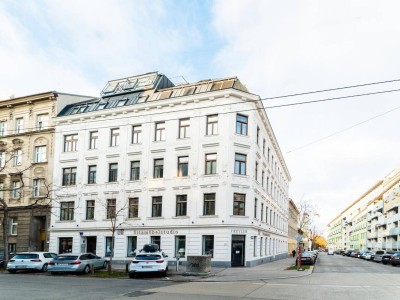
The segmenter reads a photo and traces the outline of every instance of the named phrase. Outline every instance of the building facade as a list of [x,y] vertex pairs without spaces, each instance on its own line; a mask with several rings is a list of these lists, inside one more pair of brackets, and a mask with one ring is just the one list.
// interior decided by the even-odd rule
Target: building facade
[[[0,206],[0,217],[7,228],[0,232],[1,249],[4,244],[3,232],[7,233],[9,253],[14,253],[18,251],[24,251],[47,250],[49,238],[48,233],[50,210],[50,191],[52,184],[54,137],[54,125],[52,119],[60,112],[59,108],[79,99],[86,99],[83,97],[52,92],[32,95],[0,101],[0,200],[4,201]],[[8,213],[7,223],[4,223],[4,212],[7,207]]]
[[[114,252],[114,261],[126,261],[146,243],[157,243],[170,258],[179,257],[184,263],[188,255],[212,255],[212,265],[233,266],[251,266],[287,256],[288,212],[288,193],[290,176],[268,119],[259,97],[248,92],[236,77],[175,86],[164,74],[150,73],[142,75],[110,81],[103,90],[100,97],[65,107],[56,119],[56,136],[53,184],[55,189],[52,211],[50,250],[58,253],[88,251],[107,256]],[[115,221],[116,237],[112,239],[111,230]]]
[[328,243],[334,245],[338,249],[353,249],[362,251],[371,250],[371,251],[382,250],[396,251],[400,250],[399,239],[399,233],[400,175],[400,168],[397,168],[375,184],[363,195],[349,206],[328,225]]
[[298,234],[299,224],[299,217],[300,213],[296,205],[293,201],[293,200],[289,198],[289,203],[288,205],[289,209],[288,230],[288,253],[291,254],[293,250],[297,251],[297,242],[296,237],[299,233]]

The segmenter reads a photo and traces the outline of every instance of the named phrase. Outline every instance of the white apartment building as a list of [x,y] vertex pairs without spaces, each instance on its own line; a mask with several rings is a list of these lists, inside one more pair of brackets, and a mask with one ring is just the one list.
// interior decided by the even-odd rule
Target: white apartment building
[[[213,266],[253,266],[287,256],[288,216],[288,191],[291,178],[259,96],[249,93],[237,78],[209,80],[175,86],[166,76],[158,72],[110,81],[102,91],[101,97],[66,106],[56,119],[54,173],[54,191],[50,236],[50,250],[59,253],[89,251],[101,256],[109,256],[113,247],[115,261],[126,261],[146,243],[157,243],[170,258],[179,257],[184,264],[188,255],[211,255]],[[117,232],[113,242],[110,229],[115,215]]]

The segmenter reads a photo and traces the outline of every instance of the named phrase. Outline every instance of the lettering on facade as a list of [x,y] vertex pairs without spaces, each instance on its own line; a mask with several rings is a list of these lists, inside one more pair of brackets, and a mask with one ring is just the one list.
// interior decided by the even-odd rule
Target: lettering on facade
[[231,232],[235,234],[245,234],[247,233],[247,229],[232,229]]
[[178,230],[174,230],[170,229],[172,230],[133,230],[133,234],[136,235],[166,235],[170,234],[171,235],[175,235],[179,233]]

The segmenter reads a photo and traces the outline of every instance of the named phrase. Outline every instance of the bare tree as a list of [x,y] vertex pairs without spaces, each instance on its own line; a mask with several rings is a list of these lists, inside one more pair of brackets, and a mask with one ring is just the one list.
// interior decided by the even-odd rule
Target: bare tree
[[124,230],[118,228],[125,223],[125,218],[126,210],[128,206],[128,202],[126,201],[122,203],[118,202],[117,201],[116,197],[112,197],[107,199],[98,199],[98,203],[99,203],[105,208],[106,214],[106,218],[110,221],[109,226],[110,225],[109,229],[111,232],[110,256],[110,258],[107,269],[109,274],[111,274],[113,261],[114,251],[115,236],[118,230]]

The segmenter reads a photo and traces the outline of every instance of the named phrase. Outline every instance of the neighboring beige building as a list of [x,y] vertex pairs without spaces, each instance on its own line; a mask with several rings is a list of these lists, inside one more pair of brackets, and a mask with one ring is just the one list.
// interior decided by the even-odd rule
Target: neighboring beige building
[[291,254],[293,250],[296,250],[297,244],[295,237],[298,233],[299,217],[300,213],[296,205],[291,198],[290,200],[289,198],[289,203],[288,207],[289,209],[288,230],[288,253]]
[[[5,100],[0,100],[0,198],[9,206],[9,215],[7,227],[9,253],[21,251],[48,250],[48,232],[50,212],[49,207],[49,195],[53,173],[54,125],[52,120],[61,110],[67,104],[88,99],[88,97],[49,92]],[[3,248],[3,230],[0,230],[0,248]],[[0,203],[0,219],[3,220],[4,207]]]

